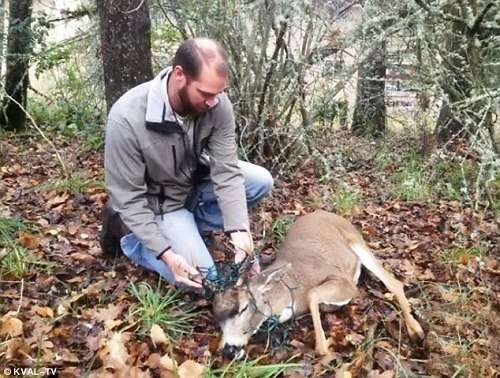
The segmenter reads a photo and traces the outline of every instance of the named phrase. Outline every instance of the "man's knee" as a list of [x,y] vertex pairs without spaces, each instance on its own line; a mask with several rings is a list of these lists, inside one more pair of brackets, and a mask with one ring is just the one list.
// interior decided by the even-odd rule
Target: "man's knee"
[[260,167],[261,171],[259,183],[261,189],[262,197],[268,194],[272,189],[274,185],[274,180],[271,174],[266,168]]
[[274,180],[272,176],[269,171],[265,168],[257,165],[247,165],[246,169],[243,169],[244,174],[245,178],[245,182],[247,201],[251,204],[253,204],[261,199],[269,193],[272,189],[274,184]]

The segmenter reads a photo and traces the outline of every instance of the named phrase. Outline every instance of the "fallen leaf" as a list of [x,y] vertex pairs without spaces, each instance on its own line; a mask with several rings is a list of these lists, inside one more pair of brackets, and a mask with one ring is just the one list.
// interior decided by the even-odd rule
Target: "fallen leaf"
[[160,358],[160,360],[159,365],[161,369],[170,371],[175,372],[177,365],[175,361],[167,354]]
[[56,311],[57,315],[61,316],[62,315],[66,315],[68,312],[68,310],[72,303],[78,300],[86,294],[82,291],[81,293],[75,294],[68,298],[63,298],[59,304],[58,305]]
[[80,361],[80,359],[77,354],[73,353],[66,349],[63,349],[61,353],[61,357],[62,361],[72,363],[79,363]]
[[365,338],[364,336],[356,333],[351,333],[345,336],[346,340],[350,342],[352,345],[357,346],[361,345]]
[[153,324],[150,331],[150,336],[152,341],[156,348],[157,345],[165,344],[169,341],[168,340],[165,333],[162,328],[158,325],[157,324]]
[[393,378],[394,376],[394,371],[392,370],[388,370],[381,373],[377,370],[373,370],[368,373],[367,378]]
[[126,362],[129,356],[125,344],[127,337],[123,333],[119,332],[114,332],[111,337],[106,343],[106,347],[108,354],[104,357],[103,362],[105,368],[110,368],[118,370],[123,370],[127,368]]
[[68,283],[79,283],[83,282],[83,277],[81,276],[76,276],[72,278],[71,278],[65,281]]
[[32,307],[32,310],[37,314],[43,317],[47,317],[52,318],[54,317],[54,313],[51,307],[44,307],[36,306],[36,305]]
[[153,353],[149,355],[147,360],[144,365],[152,369],[156,369],[160,367],[161,360],[161,356],[157,353]]
[[1,323],[0,330],[0,335],[9,335],[10,337],[14,337],[22,335],[23,331],[23,322],[17,318],[15,317],[9,316],[3,318]]
[[45,205],[45,209],[49,210],[50,209],[65,202],[69,199],[69,194],[66,193],[62,194],[62,195],[51,198],[47,201]]
[[123,324],[123,320],[116,319],[114,320],[110,320],[105,322],[105,327],[107,330],[111,330],[120,325]]
[[73,223],[69,225],[68,224],[67,230],[68,234],[72,235],[72,236],[76,235],[76,234],[81,226],[82,225]]
[[202,377],[205,366],[198,363],[192,360],[186,360],[180,365],[177,373],[179,377],[180,378],[200,378]]
[[124,308],[124,304],[122,303],[120,304],[110,304],[105,308],[100,308],[95,314],[95,319],[104,323],[106,329],[110,330],[114,327],[122,323],[122,320],[116,320],[117,318],[122,312]]
[[29,346],[20,338],[14,338],[7,341],[7,352],[5,356],[6,360],[24,359],[28,354],[30,350]]
[[37,249],[39,245],[40,241],[40,238],[28,233],[22,232],[21,232],[19,236],[19,243],[24,247],[28,249]]
[[86,341],[87,345],[89,349],[92,353],[96,352],[100,347],[101,345],[101,341],[103,337],[102,333],[95,336],[90,336],[92,335],[87,336]]
[[69,256],[75,260],[80,261],[87,263],[92,263],[96,261],[95,257],[87,253],[75,252],[77,253],[73,253]]

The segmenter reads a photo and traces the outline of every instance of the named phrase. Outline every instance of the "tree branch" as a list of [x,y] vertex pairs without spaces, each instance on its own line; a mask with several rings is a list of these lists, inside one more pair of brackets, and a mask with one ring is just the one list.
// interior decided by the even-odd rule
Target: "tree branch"
[[[40,134],[45,141],[51,146],[61,166],[63,174],[66,178],[67,174],[67,169],[62,158],[53,142],[49,139],[37,124],[29,112],[15,99],[6,92],[3,94],[11,101],[15,104],[24,112],[31,122],[36,131]],[[5,89],[2,85],[3,90],[5,91]]]

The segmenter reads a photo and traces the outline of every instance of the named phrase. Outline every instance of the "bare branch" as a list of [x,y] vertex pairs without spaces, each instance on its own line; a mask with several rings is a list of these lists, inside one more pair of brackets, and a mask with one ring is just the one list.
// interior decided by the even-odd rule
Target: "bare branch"
[[[11,101],[15,104],[24,112],[31,122],[33,127],[52,148],[61,166],[63,174],[66,177],[68,174],[67,169],[62,158],[53,142],[49,139],[37,124],[29,112],[15,99],[6,92],[3,94]],[[3,90],[5,91],[5,89],[2,85]]]

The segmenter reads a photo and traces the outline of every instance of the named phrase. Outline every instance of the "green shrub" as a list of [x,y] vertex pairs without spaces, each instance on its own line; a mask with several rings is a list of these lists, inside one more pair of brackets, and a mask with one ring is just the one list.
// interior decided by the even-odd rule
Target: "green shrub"
[[84,58],[80,49],[90,48],[84,45],[90,41],[80,41],[79,44],[66,42],[65,44],[49,46],[38,55],[35,62],[36,74],[43,75],[47,82],[50,78],[53,84],[43,95],[38,92],[30,96],[29,111],[38,124],[48,130],[56,133],[64,138],[77,138],[82,141],[84,149],[89,150],[100,149],[103,145],[103,122],[104,96],[100,95],[102,91],[100,80],[95,80],[96,75],[92,73],[93,68],[86,67],[82,62]]
[[461,201],[467,199],[467,195],[473,186],[477,177],[477,168],[475,164],[468,161],[464,161],[460,163],[452,160],[438,162],[433,169],[433,179],[437,192],[445,199]]
[[333,195],[332,198],[336,212],[344,215],[349,214],[355,211],[360,203],[362,198],[360,193],[356,189],[352,188],[345,184],[341,184],[337,189]]
[[286,215],[282,215],[277,218],[270,226],[270,232],[274,247],[278,247],[281,245],[285,238],[289,229],[293,223],[293,217]]
[[408,156],[406,161],[403,166],[390,176],[393,187],[391,191],[391,195],[396,198],[406,201],[427,201],[432,199],[434,195],[433,189],[428,176],[424,168],[424,164],[415,153],[410,153]]

